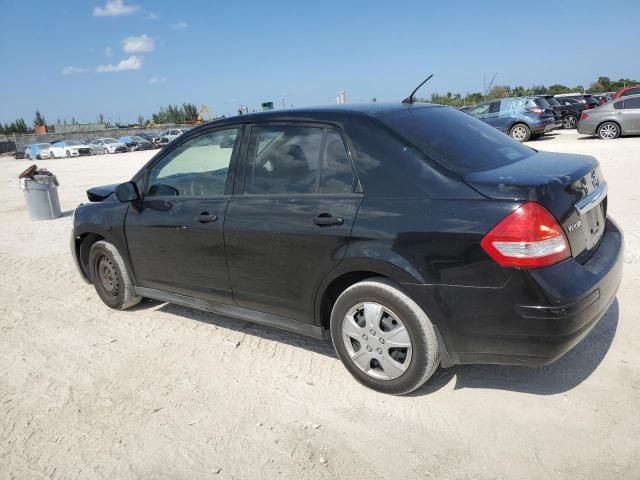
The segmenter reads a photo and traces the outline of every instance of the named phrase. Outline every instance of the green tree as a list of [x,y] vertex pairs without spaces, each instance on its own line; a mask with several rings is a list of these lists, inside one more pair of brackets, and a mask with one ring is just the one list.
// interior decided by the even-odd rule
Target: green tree
[[34,117],[33,123],[34,127],[41,126],[45,126],[46,122],[45,117],[41,114],[39,110],[36,110],[35,119]]

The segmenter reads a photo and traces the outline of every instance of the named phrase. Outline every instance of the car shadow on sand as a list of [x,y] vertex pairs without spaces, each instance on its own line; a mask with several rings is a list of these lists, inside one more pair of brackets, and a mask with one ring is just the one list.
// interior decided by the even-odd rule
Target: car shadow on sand
[[[459,365],[445,369],[439,369],[425,385],[409,395],[414,396],[428,395],[455,381],[454,389],[473,388],[496,389],[540,395],[551,395],[569,391],[584,381],[593,373],[604,358],[611,345],[617,329],[619,313],[619,306],[616,298],[596,327],[582,341],[560,359],[549,365],[541,367],[529,367],[490,365]],[[130,310],[158,307],[163,312],[269,340],[282,343],[337,359],[336,355],[330,342],[316,339],[248,322],[173,304],[147,300]]]
[[584,381],[595,371],[606,355],[612,343],[618,324],[619,306],[616,298],[603,317],[593,330],[577,345],[570,351],[552,364],[541,367],[530,367],[487,365],[461,365],[446,369],[439,369],[429,381],[411,395],[427,395],[455,381],[454,389],[471,388],[496,389],[540,395],[551,395],[569,391]]

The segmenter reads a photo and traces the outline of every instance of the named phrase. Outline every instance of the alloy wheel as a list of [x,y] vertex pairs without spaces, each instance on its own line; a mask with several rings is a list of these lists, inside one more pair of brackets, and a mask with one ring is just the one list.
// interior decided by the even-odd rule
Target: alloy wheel
[[410,364],[412,356],[412,341],[405,326],[398,316],[382,305],[374,302],[364,302],[353,306],[344,317],[342,325],[342,334],[345,347],[350,358],[357,367],[371,377],[382,380],[393,380],[404,374]]
[[527,136],[527,131],[525,127],[521,125],[516,125],[513,129],[511,133],[511,136],[515,139],[521,142],[524,141]]
[[606,123],[600,127],[599,132],[601,138],[606,139],[612,139],[616,138],[618,134],[618,130],[617,126],[612,123]]
[[576,124],[576,119],[574,116],[570,115],[563,118],[563,128],[567,129],[571,129],[575,128]]

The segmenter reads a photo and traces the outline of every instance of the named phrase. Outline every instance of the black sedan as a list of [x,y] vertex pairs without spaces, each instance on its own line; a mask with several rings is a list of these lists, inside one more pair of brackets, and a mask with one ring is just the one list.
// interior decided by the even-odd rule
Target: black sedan
[[383,393],[402,394],[419,388],[439,366],[470,363],[542,365],[556,360],[588,334],[612,304],[623,273],[623,232],[607,214],[607,185],[597,161],[589,156],[537,152],[484,123],[453,109],[432,104],[369,104],[268,112],[224,119],[195,128],[153,158],[129,182],[88,190],[90,202],[76,208],[71,243],[73,258],[83,278],[94,285],[100,299],[112,309],[126,309],[147,298],[184,305],[332,341],[339,358],[358,381]]
[[126,145],[129,151],[150,150],[154,148],[153,144],[149,141],[141,136],[137,136],[124,136],[119,138],[118,140]]

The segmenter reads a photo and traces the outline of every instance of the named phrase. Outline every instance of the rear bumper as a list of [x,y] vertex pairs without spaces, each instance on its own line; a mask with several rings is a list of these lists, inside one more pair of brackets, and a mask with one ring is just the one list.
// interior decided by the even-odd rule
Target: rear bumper
[[581,121],[579,121],[577,125],[577,131],[579,134],[590,135],[595,135],[596,131],[596,125],[589,122]]
[[[623,255],[623,235],[615,223],[608,219],[604,235],[597,250],[584,265],[570,259],[547,268],[528,270],[514,270],[514,274],[506,284],[496,288],[414,285],[402,285],[433,319],[441,335],[451,361],[456,364],[483,363],[514,365],[545,365],[559,358],[583,339],[606,313],[614,299],[622,277]],[[439,301],[439,311],[432,313],[434,294]]]

